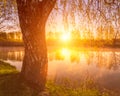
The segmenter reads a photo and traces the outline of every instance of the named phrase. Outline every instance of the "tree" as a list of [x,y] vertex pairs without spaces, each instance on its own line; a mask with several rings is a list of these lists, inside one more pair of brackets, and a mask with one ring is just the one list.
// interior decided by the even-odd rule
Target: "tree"
[[25,54],[24,58],[23,63],[21,74],[21,77],[33,88],[38,89],[36,90],[41,91],[44,89],[46,80],[47,70],[47,62],[48,64],[47,56],[47,52],[45,36],[45,26],[47,19],[55,4],[56,0],[16,0],[17,2],[18,12],[20,24],[21,29],[23,37],[25,49]]

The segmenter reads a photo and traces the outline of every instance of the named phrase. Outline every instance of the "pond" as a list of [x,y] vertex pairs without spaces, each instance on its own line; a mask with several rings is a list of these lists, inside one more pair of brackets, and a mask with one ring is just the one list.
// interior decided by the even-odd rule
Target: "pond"
[[[80,82],[81,78],[87,78],[89,77],[93,79],[99,83],[100,85],[105,87],[106,88],[118,90],[120,89],[120,49],[110,49],[104,48],[100,49],[80,48],[72,48],[66,47],[60,48],[48,47],[48,62],[49,60],[48,67],[48,79],[51,79],[60,83],[63,78],[69,78],[69,79],[74,81],[75,80],[79,82]],[[21,71],[23,56],[24,58],[24,48],[22,47],[0,47],[0,59],[10,63],[12,65],[16,66],[17,70]]]

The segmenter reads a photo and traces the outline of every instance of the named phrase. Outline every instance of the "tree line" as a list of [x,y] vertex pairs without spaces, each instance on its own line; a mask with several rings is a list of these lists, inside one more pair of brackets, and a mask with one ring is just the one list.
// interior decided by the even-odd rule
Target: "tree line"
[[8,33],[4,32],[0,32],[0,39],[3,40],[9,41],[13,40],[13,41],[17,40],[18,41],[22,41],[22,36],[21,32],[10,32]]

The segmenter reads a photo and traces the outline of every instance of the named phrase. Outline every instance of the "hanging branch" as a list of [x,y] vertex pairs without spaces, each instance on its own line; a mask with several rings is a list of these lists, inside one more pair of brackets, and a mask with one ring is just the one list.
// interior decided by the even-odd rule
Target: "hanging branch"
[[111,5],[115,3],[115,0],[104,0],[105,4]]

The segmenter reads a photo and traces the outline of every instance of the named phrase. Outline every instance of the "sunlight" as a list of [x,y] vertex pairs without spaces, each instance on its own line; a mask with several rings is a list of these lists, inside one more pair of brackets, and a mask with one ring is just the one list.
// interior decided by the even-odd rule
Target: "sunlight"
[[62,49],[61,50],[61,54],[62,56],[69,57],[71,55],[71,51],[69,49],[65,48],[64,48]]
[[69,41],[71,38],[70,34],[66,33],[65,35],[65,33],[61,35],[60,39],[65,42]]

